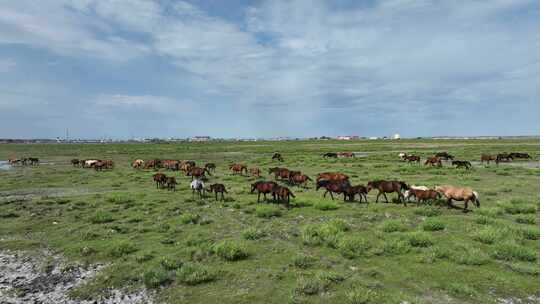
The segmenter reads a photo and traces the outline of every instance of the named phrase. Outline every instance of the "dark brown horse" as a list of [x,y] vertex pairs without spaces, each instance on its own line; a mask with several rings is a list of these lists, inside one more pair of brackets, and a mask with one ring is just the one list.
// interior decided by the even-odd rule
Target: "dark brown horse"
[[322,173],[319,173],[317,176],[316,181],[324,180],[335,181],[345,181],[349,179],[350,178],[346,175],[341,173],[331,172],[326,172]]
[[162,166],[166,169],[168,169],[174,171],[178,171],[179,169],[180,162],[177,160],[163,160],[162,162]]
[[205,173],[209,173],[207,174],[210,175],[212,174],[205,168],[195,167],[191,167],[187,175],[192,177],[192,181],[194,179],[199,179],[205,176]]
[[222,184],[217,183],[209,186],[209,192],[214,192],[215,194],[215,200],[218,201],[218,193],[222,194],[221,195],[221,200],[223,201],[225,200],[224,195],[224,193],[228,193],[224,185]]
[[209,171],[214,172],[215,172],[216,166],[214,163],[206,163],[204,167]]
[[354,158],[355,156],[356,155],[352,152],[339,152],[337,153],[338,157],[349,158]]
[[513,152],[508,155],[514,159],[531,159],[531,156],[527,153],[525,153]]
[[176,191],[176,185],[178,184],[175,177],[166,177],[166,179],[165,183],[168,189],[168,190],[172,191]]
[[326,190],[323,196],[324,198],[329,192],[332,199],[333,200],[334,200],[333,193],[340,194],[344,194],[344,201],[345,199],[345,188],[350,187],[350,184],[348,180],[341,181],[319,180],[316,184],[316,191],[317,191],[321,188],[325,188]]
[[149,168],[157,169],[161,167],[161,160],[157,159],[147,161],[144,165],[144,169],[151,169]]
[[273,189],[278,186],[278,184],[272,181],[259,181],[252,184],[251,185],[251,193],[252,195],[256,189],[258,193],[257,203],[258,202],[259,204],[260,200],[260,194],[263,193],[265,202],[267,199],[266,194],[271,193],[272,193]]
[[392,193],[394,192],[398,194],[398,200],[403,202],[406,207],[406,202],[401,191],[404,191],[410,189],[406,183],[399,181],[393,181],[377,180],[375,181],[370,181],[367,186],[368,194],[371,190],[376,189],[379,191],[377,197],[376,202],[378,202],[380,196],[383,195],[388,204],[388,199],[385,193]]
[[238,174],[242,175],[245,171],[246,175],[248,172],[247,166],[243,164],[232,164],[229,166],[229,170],[232,170],[233,174],[233,175]]
[[330,152],[323,154],[323,158],[338,158],[338,154],[333,152]]
[[419,163],[420,163],[421,159],[420,156],[412,155],[406,155],[402,158],[405,160],[409,162],[410,163],[414,162]]
[[272,194],[274,202],[277,200],[283,202],[286,206],[288,210],[290,207],[290,197],[296,198],[295,197],[295,195],[287,187],[279,186],[280,185],[276,186],[272,189]]
[[274,167],[273,168],[269,168],[268,171],[269,174],[274,174],[275,179],[277,180],[278,178],[282,179],[286,179],[288,180],[290,174],[290,170],[286,168]]
[[299,173],[301,174],[295,174],[289,177],[289,181],[294,185],[303,185],[304,188],[307,188],[307,182],[312,180],[309,176]]
[[442,167],[442,162],[440,157],[435,156],[433,157],[428,157],[425,163],[425,165],[435,166]]
[[455,160],[456,161],[452,161],[452,166],[456,166],[456,168],[464,168],[468,170],[472,168],[472,164],[468,161],[465,161]]
[[513,161],[513,159],[511,155],[507,153],[501,153],[497,155],[497,157],[496,161],[499,162],[509,162]]
[[285,161],[284,160],[281,154],[276,152],[276,153],[273,154],[272,159],[273,160],[277,160],[281,162]]
[[354,201],[355,196],[358,195],[360,203],[362,202],[362,198],[364,198],[365,202],[368,203],[367,196],[368,192],[366,187],[362,185],[357,185],[355,186],[345,186],[344,189],[344,199],[346,196],[349,201]]
[[71,162],[72,166],[77,167],[81,166],[80,165],[79,159],[72,159]]
[[440,152],[435,154],[435,157],[438,157],[443,160],[453,160],[454,158],[455,157],[447,152]]
[[153,175],[153,181],[156,182],[156,188],[159,189],[159,188],[164,186],[167,180],[167,178],[165,174],[161,173],[157,173]]

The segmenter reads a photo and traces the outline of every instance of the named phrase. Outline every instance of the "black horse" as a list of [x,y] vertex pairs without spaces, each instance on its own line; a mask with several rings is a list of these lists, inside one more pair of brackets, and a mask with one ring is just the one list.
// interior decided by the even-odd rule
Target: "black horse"
[[465,161],[455,160],[456,161],[452,161],[452,166],[456,166],[456,168],[464,168],[468,170],[472,167],[472,165],[469,161]]
[[281,154],[276,152],[272,157],[272,160],[277,160],[281,162],[285,161],[284,160]]
[[338,158],[338,154],[333,152],[330,152],[323,154],[323,158]]

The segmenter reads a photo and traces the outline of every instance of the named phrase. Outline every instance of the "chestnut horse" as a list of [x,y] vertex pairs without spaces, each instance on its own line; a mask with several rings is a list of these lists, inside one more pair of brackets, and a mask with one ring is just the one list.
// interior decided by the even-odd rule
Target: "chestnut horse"
[[192,177],[192,181],[194,179],[199,179],[205,176],[205,173],[209,173],[207,174],[210,175],[212,174],[205,168],[195,167],[191,167],[187,175]]
[[252,195],[256,189],[258,193],[257,203],[258,202],[259,204],[260,200],[260,194],[263,193],[265,202],[267,199],[266,194],[271,193],[272,193],[273,189],[278,186],[278,184],[272,181],[268,182],[269,181],[259,181],[252,184],[251,185],[251,193]]
[[281,186],[277,186],[273,187],[272,192],[272,194],[274,202],[277,200],[283,202],[286,206],[288,210],[290,207],[290,197],[296,198],[295,197],[295,196],[287,187]]
[[442,162],[440,157],[435,156],[433,157],[428,157],[425,163],[425,165],[428,165],[442,167]]
[[356,155],[352,152],[341,152],[337,153],[338,155],[338,157],[349,158],[354,158],[355,156]]
[[407,184],[401,181],[393,181],[377,180],[368,182],[367,188],[368,194],[371,190],[376,189],[379,191],[377,197],[376,202],[378,202],[380,196],[383,195],[388,204],[388,199],[385,193],[391,193],[396,192],[398,195],[398,200],[406,205],[406,201],[401,191],[410,190]]
[[322,173],[319,173],[317,176],[316,181],[324,180],[335,181],[345,181],[349,179],[350,178],[346,175],[341,173],[331,172],[326,172]]
[[160,189],[160,185],[162,187],[165,185],[167,178],[165,174],[161,173],[157,173],[153,175],[153,181],[157,182],[156,183],[156,188]]
[[345,200],[345,188],[350,187],[350,184],[348,180],[339,181],[323,180],[319,180],[316,184],[316,191],[317,191],[321,188],[325,188],[326,190],[323,196],[324,198],[329,192],[332,199],[333,200],[334,200],[333,193],[340,194],[344,194],[344,202]]
[[245,170],[246,175],[248,171],[248,170],[246,165],[242,164],[231,164],[228,169],[233,171],[233,175],[238,174],[242,175]]
[[307,188],[307,182],[312,180],[309,176],[299,173],[301,174],[295,174],[291,176],[289,176],[289,182],[294,185],[303,185],[304,188]]
[[495,161],[497,165],[498,164],[498,160],[496,156],[492,155],[483,154],[482,156],[481,154],[481,163],[483,164],[485,160],[489,166],[490,161]]

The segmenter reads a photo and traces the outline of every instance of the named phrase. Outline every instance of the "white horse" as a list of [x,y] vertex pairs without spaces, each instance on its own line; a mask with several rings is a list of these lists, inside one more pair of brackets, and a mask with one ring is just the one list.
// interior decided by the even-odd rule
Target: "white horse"
[[200,198],[202,199],[204,195],[205,186],[202,180],[198,179],[194,179],[190,184],[190,188],[192,189],[192,195],[195,196],[195,192],[197,192]]
[[99,161],[97,160],[87,160],[84,162],[84,166],[85,168],[89,168],[91,167],[96,163]]
[[398,154],[398,155],[401,160],[405,160],[405,157],[408,155],[406,153],[402,152]]

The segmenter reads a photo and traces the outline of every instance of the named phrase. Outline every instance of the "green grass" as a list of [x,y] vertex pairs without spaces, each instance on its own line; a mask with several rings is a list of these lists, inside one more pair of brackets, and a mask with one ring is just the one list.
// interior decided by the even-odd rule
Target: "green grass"
[[[516,151],[531,153],[536,163],[540,155],[540,140],[401,140],[397,141],[366,141],[212,142],[208,143],[63,145],[59,144],[0,145],[0,160],[13,156],[35,156],[55,164],[0,171],[0,250],[26,250],[38,253],[44,249],[59,253],[70,263],[110,265],[91,281],[75,288],[71,293],[75,300],[94,299],[107,294],[111,288],[152,288],[158,303],[497,303],[504,298],[527,303],[528,296],[539,296],[540,206],[535,187],[540,184],[540,169],[526,167],[528,162],[475,167],[470,173],[448,167],[438,168],[404,164],[397,159],[398,150],[427,157],[438,151],[448,151],[459,159],[477,161],[480,154]],[[257,194],[250,194],[250,186],[257,178],[230,175],[227,165],[237,161],[263,170],[262,180],[275,180],[265,173],[269,167],[277,166],[300,170],[314,179],[319,172],[334,171],[349,174],[352,184],[363,184],[376,179],[393,179],[430,187],[445,184],[470,187],[479,192],[482,206],[462,213],[463,202],[454,202],[455,208],[448,208],[442,200],[431,205],[411,203],[406,207],[395,203],[395,194],[388,195],[390,203],[375,203],[376,190],[368,194],[369,204],[343,202],[340,195],[333,201],[315,190],[313,181],[306,189],[278,181],[296,194],[289,209],[269,201],[257,204]],[[133,170],[129,164],[134,158],[193,159],[200,165],[211,161],[218,166],[207,183],[224,183],[229,191],[226,202],[194,198],[188,186],[191,179],[180,172],[160,171],[175,176],[179,183],[176,192],[157,189],[152,181],[153,170]],[[116,168],[106,172],[74,168],[65,162],[71,158],[113,158]],[[320,154],[332,151],[366,152],[367,158],[322,160]],[[272,162],[270,156],[277,150],[286,158],[284,163]]]

